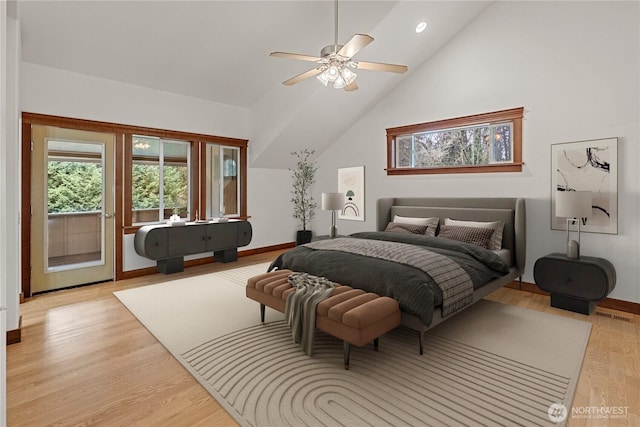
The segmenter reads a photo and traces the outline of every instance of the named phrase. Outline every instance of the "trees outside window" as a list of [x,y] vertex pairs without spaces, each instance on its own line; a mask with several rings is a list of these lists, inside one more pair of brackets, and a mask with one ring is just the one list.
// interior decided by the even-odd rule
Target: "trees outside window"
[[520,171],[522,166],[521,155],[523,107],[514,109],[495,112],[387,129],[387,173],[391,175],[482,172],[497,172]]
[[177,214],[184,218],[189,217],[190,195],[190,184],[189,173],[190,167],[189,142],[170,140],[146,136],[132,135],[132,196],[133,224],[139,223],[156,222],[167,219],[173,214]]

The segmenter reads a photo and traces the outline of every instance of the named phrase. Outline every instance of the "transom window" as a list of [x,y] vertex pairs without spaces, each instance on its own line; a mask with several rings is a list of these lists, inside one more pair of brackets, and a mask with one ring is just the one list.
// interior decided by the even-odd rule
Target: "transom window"
[[406,174],[460,173],[481,172],[503,172],[522,171],[521,149],[523,108],[508,110],[387,129],[387,148],[388,158],[387,175]]

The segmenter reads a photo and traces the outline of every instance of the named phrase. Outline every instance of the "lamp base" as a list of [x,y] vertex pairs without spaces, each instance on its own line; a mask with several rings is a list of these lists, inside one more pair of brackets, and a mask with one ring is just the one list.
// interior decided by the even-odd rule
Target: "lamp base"
[[567,242],[567,254],[566,252],[567,257],[573,259],[577,259],[580,257],[579,244],[576,240],[571,240]]
[[334,225],[333,224],[330,228],[329,238],[335,238],[337,234],[337,227]]

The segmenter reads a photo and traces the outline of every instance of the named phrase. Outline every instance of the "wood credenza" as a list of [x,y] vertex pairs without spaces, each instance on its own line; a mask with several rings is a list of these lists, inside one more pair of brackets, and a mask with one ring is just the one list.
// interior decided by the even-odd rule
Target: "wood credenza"
[[252,235],[252,227],[248,221],[231,219],[226,222],[195,222],[180,226],[172,226],[168,224],[143,226],[136,231],[134,245],[136,252],[141,256],[157,261],[157,270],[165,274],[179,272],[184,270],[184,256],[208,252],[212,252],[215,260],[221,262],[237,261],[237,248],[248,245],[251,241]]

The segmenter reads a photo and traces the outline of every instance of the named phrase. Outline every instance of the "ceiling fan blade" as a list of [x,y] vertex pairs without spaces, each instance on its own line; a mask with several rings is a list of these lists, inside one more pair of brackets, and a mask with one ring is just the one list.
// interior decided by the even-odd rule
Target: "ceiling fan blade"
[[372,42],[374,40],[372,36],[361,34],[355,34],[340,50],[337,54],[346,58],[351,58],[362,49]]
[[287,58],[312,62],[317,62],[321,60],[321,58],[312,56],[292,53],[284,52],[271,52],[270,56]]
[[398,73],[404,73],[408,71],[408,67],[404,65],[391,64],[371,62],[359,61],[354,61],[357,65],[357,69],[378,71],[382,71]]
[[303,80],[314,76],[320,73],[322,69],[318,68],[314,68],[310,70],[309,70],[294,77],[283,82],[284,85],[289,86],[293,85]]
[[354,91],[358,89],[358,86],[356,82],[355,81],[350,84],[345,86],[344,89],[345,91],[349,92]]

